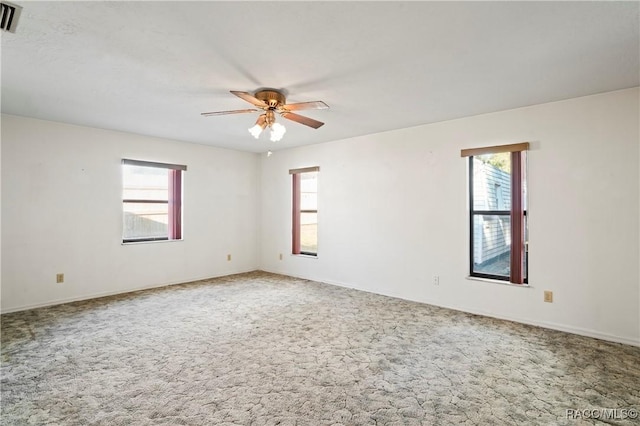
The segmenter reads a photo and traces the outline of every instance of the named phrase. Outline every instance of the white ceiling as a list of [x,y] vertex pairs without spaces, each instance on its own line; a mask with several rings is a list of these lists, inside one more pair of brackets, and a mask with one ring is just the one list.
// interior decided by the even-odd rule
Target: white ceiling
[[[2,112],[255,152],[261,152],[345,138],[630,87],[639,86],[639,2],[187,2],[30,2],[13,0],[24,8],[15,34],[2,33]],[[285,89],[290,102],[322,100],[331,106],[329,110],[299,112],[326,123],[318,131],[280,118],[288,131],[281,142],[269,142],[267,134],[255,141],[247,131],[257,117],[257,113],[202,118],[200,112],[251,108],[228,90],[253,91],[262,87]]]

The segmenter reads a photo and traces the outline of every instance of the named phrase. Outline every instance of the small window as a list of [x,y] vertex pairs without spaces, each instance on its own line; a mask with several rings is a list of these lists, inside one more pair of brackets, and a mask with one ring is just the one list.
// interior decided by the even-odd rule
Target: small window
[[182,239],[182,176],[187,166],[123,159],[122,163],[123,177],[123,243],[143,242]]
[[293,226],[292,233],[292,253],[314,256],[317,256],[318,250],[318,203],[317,196],[319,167],[312,167],[303,169],[289,170],[292,177],[293,208],[292,221]]
[[470,276],[503,280],[518,284],[528,283],[527,220],[526,187],[526,153],[528,143],[464,150],[461,156],[469,158],[469,200]]

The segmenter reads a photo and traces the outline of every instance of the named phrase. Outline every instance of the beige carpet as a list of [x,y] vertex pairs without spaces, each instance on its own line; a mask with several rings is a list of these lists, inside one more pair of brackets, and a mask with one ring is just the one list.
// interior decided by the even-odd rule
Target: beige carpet
[[[567,425],[592,424],[596,420],[567,418],[567,410],[619,409],[604,413],[608,424],[638,424],[638,420],[621,418],[640,408],[640,348],[620,345],[293,278],[257,272],[12,314],[2,315],[1,414],[2,425],[383,425],[514,424]],[[599,415],[600,411],[580,411],[580,415]]]

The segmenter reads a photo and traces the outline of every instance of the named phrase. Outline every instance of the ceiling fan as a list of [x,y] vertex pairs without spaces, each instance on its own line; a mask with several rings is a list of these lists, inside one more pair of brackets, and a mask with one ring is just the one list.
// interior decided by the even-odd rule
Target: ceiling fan
[[264,111],[258,118],[254,126],[248,130],[257,140],[262,132],[268,126],[271,130],[271,140],[275,142],[281,140],[286,130],[284,126],[275,122],[275,115],[276,113],[285,118],[316,129],[324,125],[324,123],[308,117],[297,114],[291,111],[318,109],[329,109],[328,105],[321,101],[316,101],[287,104],[285,96],[282,92],[274,89],[266,89],[258,91],[253,95],[247,92],[237,91],[230,91],[231,93],[248,102],[258,108],[201,113],[202,116],[211,116],[246,113],[253,112]]

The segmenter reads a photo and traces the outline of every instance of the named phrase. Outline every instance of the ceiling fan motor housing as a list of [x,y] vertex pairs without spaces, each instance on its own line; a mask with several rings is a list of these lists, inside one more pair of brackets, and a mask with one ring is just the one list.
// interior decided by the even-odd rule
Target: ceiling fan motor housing
[[263,90],[255,93],[255,98],[264,101],[268,105],[270,109],[275,109],[280,106],[286,104],[286,100],[284,95],[280,92],[273,90]]

